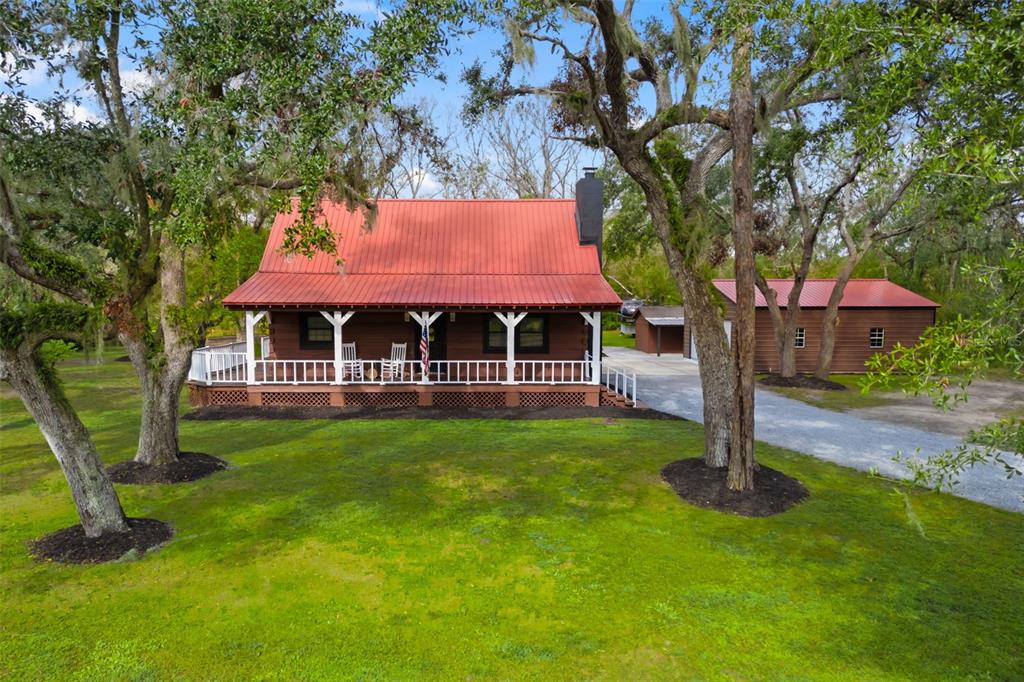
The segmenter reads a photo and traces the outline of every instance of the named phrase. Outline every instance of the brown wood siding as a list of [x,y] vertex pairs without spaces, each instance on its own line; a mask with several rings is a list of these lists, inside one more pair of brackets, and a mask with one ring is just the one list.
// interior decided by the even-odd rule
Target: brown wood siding
[[[840,310],[835,345],[832,370],[838,373],[860,373],[865,371],[865,362],[876,353],[890,351],[897,342],[905,346],[913,346],[924,330],[934,322],[934,310],[929,308],[845,308]],[[820,345],[823,308],[802,309],[796,326],[805,328],[805,347],[796,351],[796,370],[802,373],[815,372]],[[755,369],[760,372],[778,371],[779,364],[770,314],[766,308],[758,308],[755,319]],[[883,349],[869,348],[869,329],[877,327],[885,330]]]
[[[688,328],[684,325],[679,326],[661,326],[661,353],[689,353],[689,339]],[[651,353],[658,353],[658,328],[648,322],[643,316],[639,315],[636,322],[636,348],[642,352]]]
[[[365,313],[356,312],[343,327],[343,342],[355,342],[358,358],[373,360],[389,357],[392,343],[408,342],[407,356],[410,360],[415,357],[419,328],[414,321],[405,321],[404,314],[399,312]],[[582,360],[588,347],[590,329],[578,312],[548,314],[549,344],[547,353],[516,353],[517,359]],[[490,313],[455,313],[455,320],[448,319],[447,338],[447,359],[456,360],[481,359],[505,359],[505,353],[484,353],[484,320]],[[272,357],[276,359],[333,359],[333,349],[302,349],[299,345],[300,313],[271,312],[270,336],[273,351]]]

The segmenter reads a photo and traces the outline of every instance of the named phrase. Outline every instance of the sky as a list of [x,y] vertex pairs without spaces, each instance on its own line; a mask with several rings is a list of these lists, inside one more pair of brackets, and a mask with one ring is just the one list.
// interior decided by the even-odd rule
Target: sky
[[[461,81],[462,70],[479,60],[492,71],[497,62],[495,52],[504,42],[503,32],[490,28],[478,28],[469,34],[456,36],[449,42],[449,54],[441,58],[441,71],[446,77],[446,83],[427,76],[419,77],[399,99],[402,104],[417,105],[424,101],[433,102],[435,115],[443,119],[436,122],[441,128],[450,122],[457,126],[467,89]],[[532,83],[546,83],[556,76],[562,64],[562,57],[544,44],[536,44],[533,65],[516,66],[514,81],[524,76]],[[80,102],[66,105],[66,115],[79,122],[98,122],[101,116],[99,105],[85,86],[71,75],[65,79],[64,85],[70,92],[80,95]],[[47,99],[59,85],[46,74],[44,67],[40,66],[22,75],[26,94],[32,99]],[[373,0],[341,0],[342,7],[369,22],[380,16],[381,9],[392,3]],[[669,25],[671,21],[665,3],[660,0],[637,0],[634,12],[634,21],[637,25],[647,17],[659,15]],[[140,91],[148,82],[148,75],[125,58],[123,62],[125,70],[124,81],[128,91]],[[583,155],[580,166],[601,165],[601,154],[587,150]],[[570,45],[582,39],[583,29],[578,27],[562,35]],[[5,95],[0,84],[0,97]],[[428,185],[435,181],[428,179]]]

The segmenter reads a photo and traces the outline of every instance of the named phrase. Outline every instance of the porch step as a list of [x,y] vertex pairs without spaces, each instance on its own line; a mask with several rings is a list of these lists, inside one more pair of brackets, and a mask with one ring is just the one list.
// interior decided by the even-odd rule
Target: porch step
[[606,388],[602,388],[601,396],[603,405],[619,407],[630,407],[631,403],[627,401],[624,397]]

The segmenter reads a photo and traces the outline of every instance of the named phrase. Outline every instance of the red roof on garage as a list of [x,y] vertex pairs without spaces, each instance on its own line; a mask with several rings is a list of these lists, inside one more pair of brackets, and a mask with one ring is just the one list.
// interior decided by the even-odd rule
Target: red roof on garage
[[336,235],[341,267],[333,255],[321,253],[311,258],[281,253],[285,228],[294,223],[297,213],[277,215],[258,271],[224,300],[225,306],[242,307],[468,307],[617,309],[621,302],[602,275],[596,246],[579,244],[574,200],[443,200],[387,199],[378,201],[378,215],[371,230],[366,230],[363,213],[348,211],[344,205],[325,202],[322,217]]
[[[940,307],[936,303],[889,281],[884,279],[852,279],[846,284],[840,304],[843,308]],[[808,308],[826,307],[836,282],[836,279],[808,279],[805,283],[800,295],[800,306]],[[768,284],[777,294],[777,299],[781,307],[785,307],[793,282],[789,279],[768,279]],[[735,280],[723,280],[714,280],[715,287],[730,301],[735,302],[736,296]],[[755,292],[756,307],[767,307],[767,303],[759,290]]]

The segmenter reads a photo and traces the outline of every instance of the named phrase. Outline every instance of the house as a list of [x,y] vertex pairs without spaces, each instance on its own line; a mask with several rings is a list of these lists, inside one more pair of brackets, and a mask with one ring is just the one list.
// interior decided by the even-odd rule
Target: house
[[647,353],[655,353],[659,356],[663,353],[681,353],[688,354],[690,344],[689,331],[684,322],[685,315],[682,306],[651,306],[643,305],[637,311],[635,317],[635,348]]
[[[865,371],[865,363],[873,354],[890,351],[897,342],[905,346],[913,346],[924,330],[934,323],[938,304],[884,279],[853,279],[848,282],[840,302],[832,369],[836,372],[856,373]],[[835,279],[812,279],[805,282],[800,299],[801,307],[796,336],[796,368],[798,372],[811,373],[816,367],[825,308],[835,285]],[[779,363],[770,313],[764,297],[758,290],[755,294],[755,370],[761,372],[778,371]],[[726,334],[730,334],[735,301],[735,280],[714,280],[715,287],[723,296],[726,308]],[[768,284],[776,293],[779,304],[784,312],[792,284],[790,279],[769,279]],[[684,355],[697,359],[695,345],[687,325],[683,324]],[[647,352],[658,352],[649,342],[641,348],[639,322],[637,328],[637,347]],[[658,319],[664,314],[655,309],[650,315]],[[663,346],[661,352],[671,352]],[[679,335],[673,330],[672,339]]]
[[[479,407],[589,405],[635,402],[635,380],[601,365],[601,314],[618,310],[621,302],[601,273],[600,262],[602,215],[601,182],[590,169],[578,183],[576,200],[380,200],[373,228],[366,230],[363,213],[325,202],[322,219],[337,236],[338,256],[322,253],[310,258],[280,252],[286,230],[297,218],[295,213],[277,215],[258,271],[223,300],[226,307],[246,312],[246,341],[227,348],[203,348],[194,352],[189,384],[193,404],[227,404],[325,406],[405,406],[426,405]],[[257,341],[258,325],[265,325],[268,334]]]

